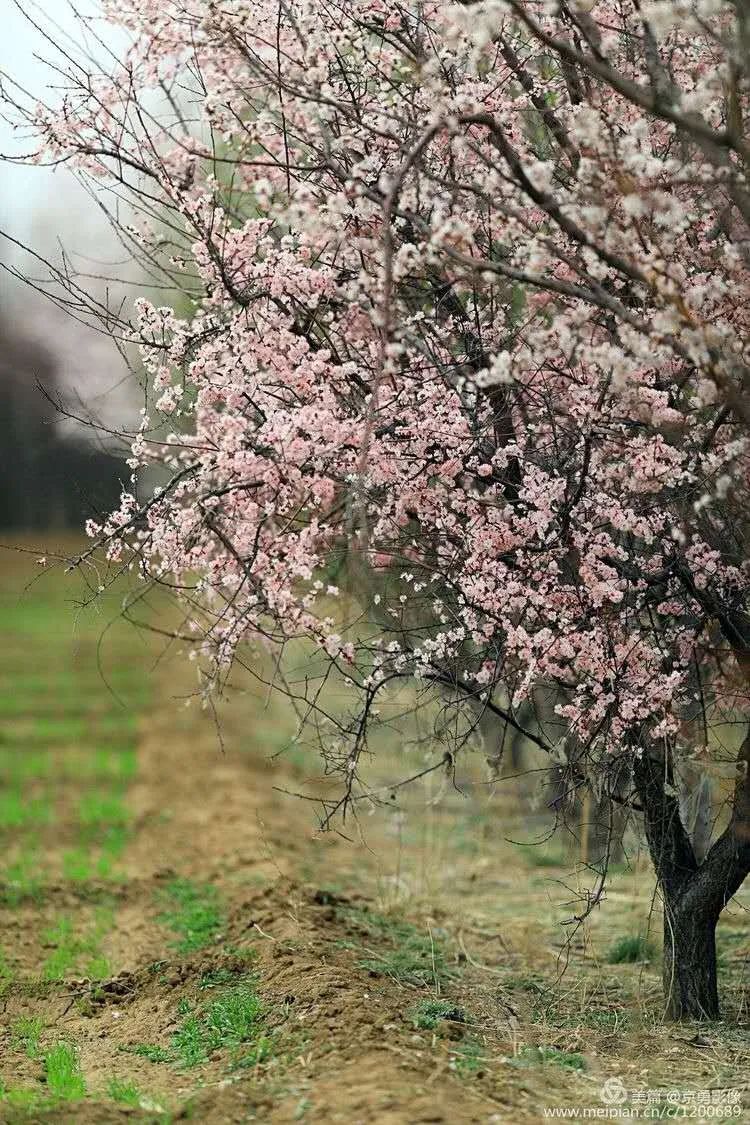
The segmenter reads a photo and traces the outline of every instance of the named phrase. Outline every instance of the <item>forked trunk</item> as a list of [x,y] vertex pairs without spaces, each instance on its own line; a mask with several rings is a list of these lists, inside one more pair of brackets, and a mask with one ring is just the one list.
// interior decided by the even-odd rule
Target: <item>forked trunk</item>
[[659,882],[664,905],[664,937],[663,976],[666,1017],[676,1020],[719,1018],[715,930],[722,910],[739,888],[750,870],[750,783],[747,766],[750,761],[750,739],[748,735],[740,751],[738,775],[730,823],[700,864],[682,822],[670,761],[644,754],[634,762],[634,781],[641,803],[649,849]]

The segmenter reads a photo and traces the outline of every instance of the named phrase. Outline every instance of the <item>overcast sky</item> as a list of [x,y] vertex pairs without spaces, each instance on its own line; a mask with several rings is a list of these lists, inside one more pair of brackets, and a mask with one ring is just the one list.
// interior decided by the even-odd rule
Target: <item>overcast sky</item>
[[[0,162],[0,230],[49,257],[56,257],[60,242],[74,262],[112,262],[122,257],[121,248],[115,244],[104,216],[66,168],[27,167]],[[63,380],[111,424],[128,414],[135,400],[133,394],[122,388],[123,367],[111,345],[99,334],[88,331],[19,284],[13,282],[4,271],[0,275],[0,303],[28,333],[54,351]],[[0,40],[0,71],[12,76],[23,88],[47,101],[54,101],[53,76],[40,58],[50,58],[53,52],[14,0],[2,0],[3,25]],[[23,7],[35,22],[43,25],[59,44],[81,42],[82,31],[67,0],[24,0]],[[22,140],[4,121],[0,121],[0,153],[16,155],[25,149]],[[28,262],[7,238],[0,239],[0,260],[30,273]],[[78,11],[95,11],[95,0],[75,0]]]
[[[68,236],[83,239],[100,236],[99,219],[87,196],[65,168],[23,167],[5,163],[0,166],[0,224],[4,230],[23,241],[42,239],[52,244],[66,226]],[[30,18],[25,15],[16,0],[3,0],[3,33],[0,39],[0,71],[10,76],[33,95],[39,95],[45,100],[53,101],[56,95],[51,85],[57,80],[42,60],[53,57],[53,47],[45,41],[31,21],[44,26],[58,43],[66,46],[81,42],[82,30],[67,0],[24,1],[23,8]],[[0,121],[0,152],[15,155],[25,150],[23,141],[4,121]],[[76,0],[77,9],[89,13],[95,10],[93,2],[80,3]],[[4,259],[10,250],[7,246],[2,251]]]

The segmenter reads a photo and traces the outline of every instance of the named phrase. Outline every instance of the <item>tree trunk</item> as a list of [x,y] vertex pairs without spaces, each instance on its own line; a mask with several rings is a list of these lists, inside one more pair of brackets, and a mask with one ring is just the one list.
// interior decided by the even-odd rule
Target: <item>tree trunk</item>
[[710,849],[702,863],[698,861],[681,817],[670,757],[651,757],[645,752],[634,761],[633,778],[641,803],[649,849],[659,882],[664,903],[664,947],[663,974],[666,1016],[675,1020],[719,1018],[715,931],[721,913],[750,871],[750,737],[748,733],[738,756],[738,774],[729,824]]
[[664,917],[663,981],[666,1017],[672,1020],[714,1020],[720,1017],[718,990],[715,934],[717,919],[709,915],[696,915],[690,895],[682,895],[671,901],[665,900]]

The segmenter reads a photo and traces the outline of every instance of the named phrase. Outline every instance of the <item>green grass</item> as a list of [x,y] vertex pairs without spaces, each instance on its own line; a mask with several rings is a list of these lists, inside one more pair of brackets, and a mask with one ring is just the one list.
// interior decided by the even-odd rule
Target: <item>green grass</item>
[[521,1066],[528,1065],[552,1065],[575,1071],[581,1071],[586,1069],[586,1061],[583,1055],[577,1052],[571,1052],[560,1050],[554,1047],[524,1047],[513,1061],[515,1065]]
[[85,827],[120,826],[127,824],[129,815],[120,795],[106,792],[84,793],[80,799],[78,813],[80,824]]
[[[236,981],[237,977],[246,973],[247,969],[243,967],[230,968],[220,967],[216,969],[210,970],[202,974],[199,980],[198,985],[201,990],[207,990],[227,985]],[[244,959],[250,962],[256,958],[254,956]]]
[[71,1100],[83,1098],[86,1093],[86,1085],[81,1071],[77,1052],[74,1046],[65,1042],[60,1042],[44,1054],[43,1062],[46,1079],[47,1089],[52,1096],[60,1099]]
[[182,1023],[172,1038],[173,1057],[177,1059],[183,1066],[189,1068],[197,1065],[205,1061],[208,1055],[208,1041],[197,1015],[189,1015]]
[[[110,627],[119,610],[123,586],[110,588],[93,606],[79,609],[85,595],[79,576],[54,569],[42,574],[17,560],[3,560],[11,565],[0,572],[0,592],[3,596],[0,642],[0,674],[8,688],[0,694],[0,833],[12,833],[16,848],[0,866],[0,902],[12,908],[30,900],[50,881],[58,881],[58,868],[44,857],[60,853],[48,844],[51,832],[63,834],[68,845],[62,858],[63,877],[77,883],[116,877],[117,861],[128,838],[129,815],[125,801],[126,788],[136,770],[136,738],[140,715],[150,694],[150,681],[144,656],[143,635],[121,621]],[[27,593],[21,593],[28,579],[37,579]],[[25,858],[34,850],[33,863]]]
[[0,748],[0,779],[6,787],[19,785],[31,781],[50,780],[72,782],[127,782],[134,776],[137,760],[135,751],[131,746],[81,749],[61,747],[51,753],[49,749],[29,750],[20,745],[14,749]]
[[468,1078],[475,1076],[481,1071],[486,1060],[484,1055],[482,1046],[476,1039],[468,1038],[461,1042],[453,1053],[452,1066],[461,1077]]
[[39,868],[36,848],[28,842],[22,849],[17,858],[6,867],[4,874],[5,883],[0,892],[0,901],[3,905],[13,908],[18,906],[25,902],[38,900],[41,896],[42,883],[38,875]]
[[39,1040],[45,1025],[41,1017],[33,1017],[26,1016],[17,1018],[11,1026],[11,1047],[15,1050],[22,1051],[31,1059],[37,1059],[39,1055]]
[[216,891],[211,885],[198,884],[186,879],[176,879],[168,884],[161,896],[167,908],[159,915],[158,921],[173,930],[177,937],[171,946],[181,953],[191,953],[210,945],[221,931],[223,920]]
[[359,947],[366,955],[359,960],[359,965],[374,975],[390,977],[398,982],[426,987],[438,985],[454,976],[456,972],[447,965],[442,943],[431,936],[429,931],[422,932],[409,922],[361,909],[347,908],[339,913],[368,939],[368,944],[361,943]]
[[4,950],[0,949],[0,994],[4,988],[14,979],[14,972],[12,968],[8,963],[7,956]]
[[75,930],[73,922],[69,917],[63,916],[44,934],[45,941],[54,947],[42,965],[42,978],[47,981],[61,981],[75,970],[80,970],[93,979],[103,979],[109,975],[109,965],[100,948],[100,943],[112,924],[113,912],[107,907],[96,910],[93,923],[88,932],[80,933]]
[[138,1056],[144,1058],[153,1063],[164,1063],[173,1061],[173,1054],[165,1048],[157,1045],[149,1044],[137,1044],[131,1047],[124,1048],[127,1052]]
[[618,939],[610,948],[607,953],[606,960],[611,964],[636,963],[651,960],[654,954],[653,945],[644,935],[638,934],[634,935],[626,935]]
[[257,991],[255,980],[247,977],[243,982],[227,989],[209,1003],[193,1010],[188,1002],[180,1001],[177,1014],[183,1017],[171,1039],[169,1049],[151,1044],[140,1044],[127,1048],[128,1052],[158,1063],[170,1062],[187,1069],[201,1065],[217,1050],[230,1049],[233,1053],[233,1064],[238,1067],[254,1065],[270,1057],[273,1052],[273,1038],[265,1029],[265,1009]]
[[54,818],[51,794],[43,797],[31,797],[19,789],[0,793],[0,830],[42,826],[51,824]]
[[107,1086],[107,1093],[110,1099],[116,1103],[128,1106],[138,1107],[141,1101],[141,1094],[134,1082],[113,1077],[110,1080]]
[[416,1029],[431,1030],[435,1029],[442,1020],[460,1023],[466,1023],[466,1015],[462,1008],[449,1001],[442,999],[423,999],[416,1005],[411,1014]]
[[[228,990],[208,1005],[186,1016],[171,1041],[174,1057],[183,1067],[190,1068],[205,1062],[214,1051],[229,1048],[235,1051],[235,1064],[241,1066],[262,1061],[272,1053],[272,1042],[264,1028],[264,1008],[253,981],[249,979],[244,983]],[[246,1051],[238,1052],[241,1047],[248,1047]]]
[[9,1119],[4,1117],[4,1120],[11,1120],[15,1122],[29,1120],[28,1113],[33,1110],[42,1109],[53,1105],[54,1101],[36,1089],[9,1087],[0,1078],[0,1101],[9,1107],[13,1107],[18,1110],[21,1116],[16,1115]]

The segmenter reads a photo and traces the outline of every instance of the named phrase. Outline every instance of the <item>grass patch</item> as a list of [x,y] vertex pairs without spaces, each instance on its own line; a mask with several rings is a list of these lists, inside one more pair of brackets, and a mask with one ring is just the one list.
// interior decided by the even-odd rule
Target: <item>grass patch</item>
[[113,918],[112,911],[106,907],[97,911],[93,928],[88,934],[79,936],[74,930],[73,924],[70,918],[62,917],[44,935],[46,941],[54,946],[54,950],[47,958],[42,967],[42,976],[45,981],[61,981],[75,969],[79,967],[92,979],[103,979],[109,975],[109,964],[101,952],[100,945],[102,939],[111,926]]
[[44,1055],[43,1061],[48,1091],[53,1097],[66,1100],[82,1099],[86,1093],[86,1085],[81,1071],[77,1052],[74,1046],[68,1043],[60,1042]]
[[120,796],[104,792],[97,793],[87,793],[82,796],[79,803],[79,822],[84,827],[98,827],[123,826],[128,822],[129,814]]
[[425,987],[438,985],[454,976],[456,972],[447,965],[443,945],[428,933],[423,933],[411,923],[369,911],[355,908],[347,908],[340,913],[378,948],[360,946],[367,955],[358,962],[361,967],[378,976],[388,976],[399,982]]
[[463,1009],[449,1001],[441,999],[423,999],[412,1010],[411,1017],[417,1029],[434,1030],[442,1020],[460,1023],[466,1023],[466,1015]]
[[141,1094],[134,1082],[114,1077],[110,1079],[107,1088],[107,1093],[110,1099],[116,1103],[128,1106],[139,1107],[141,1100]]
[[537,1065],[552,1065],[575,1071],[582,1071],[586,1069],[586,1060],[580,1053],[564,1051],[554,1047],[523,1047],[518,1056],[512,1061],[516,1066]]
[[45,1025],[41,1017],[18,1017],[11,1026],[11,1047],[15,1050],[23,1051],[31,1059],[37,1059],[39,1055],[39,1040]]
[[4,1121],[22,1122],[29,1121],[28,1112],[54,1105],[54,1101],[35,1089],[8,1087],[0,1078],[0,1100],[8,1106],[19,1110],[20,1115],[15,1115],[11,1117],[4,1117]]
[[6,953],[0,948],[0,996],[14,978],[14,971],[8,962]]
[[[202,990],[207,990],[228,985],[236,981],[238,977],[246,975],[247,971],[246,965],[234,967],[220,967],[208,971],[202,974],[198,983],[198,987]],[[252,955],[245,958],[246,962],[255,960],[255,955],[250,951]]]
[[[0,872],[0,901],[11,907],[35,898],[49,878],[58,879],[57,869],[46,871],[47,857],[57,856],[57,837],[50,843],[51,835],[62,821],[70,846],[63,858],[63,876],[77,883],[109,876],[126,838],[129,816],[122,796],[136,769],[136,731],[142,710],[151,692],[150,678],[143,661],[143,635],[120,623],[102,633],[108,607],[116,612],[122,591],[113,587],[93,606],[77,610],[73,630],[74,606],[82,591],[79,578],[56,569],[40,575],[26,561],[4,558],[0,567],[0,595],[4,595],[0,638],[6,641],[0,661],[8,685],[0,700],[0,831],[13,831],[24,852],[9,855]],[[30,863],[25,853],[31,849],[18,837],[33,834],[36,855]],[[27,578],[34,581],[33,591],[20,595]],[[63,954],[58,954],[58,969],[48,965],[44,971],[59,973]],[[24,638],[20,648],[15,642],[16,636]]]
[[38,862],[36,849],[26,845],[17,859],[6,868],[5,875],[5,883],[0,892],[0,901],[5,905],[12,908],[16,907],[25,902],[38,900],[41,896],[41,881],[38,874]]
[[476,1076],[482,1071],[485,1061],[482,1045],[477,1039],[470,1038],[463,1041],[454,1051],[451,1065],[460,1076],[466,1078]]
[[611,964],[636,963],[650,960],[654,952],[652,943],[643,935],[626,935],[618,939],[610,948],[607,953],[607,962]]
[[53,819],[54,812],[50,796],[31,798],[19,789],[14,791],[7,791],[0,793],[0,829],[13,829],[27,827],[37,827],[50,824]]
[[[229,1048],[235,1050],[235,1065],[254,1065],[272,1054],[272,1038],[264,1032],[264,1008],[253,982],[249,981],[228,991],[203,1008],[186,1016],[171,1041],[175,1060],[187,1068],[202,1064],[216,1050]],[[237,1049],[247,1046],[251,1049],[240,1054]]]
[[169,907],[159,915],[158,921],[172,929],[178,936],[172,945],[178,952],[191,953],[210,945],[220,932],[223,922],[216,891],[212,886],[193,883],[186,879],[177,879],[169,883],[162,896]]
[[137,1044],[130,1047],[123,1048],[126,1052],[144,1058],[153,1063],[167,1063],[173,1061],[173,1054],[165,1048],[157,1045],[149,1044]]

